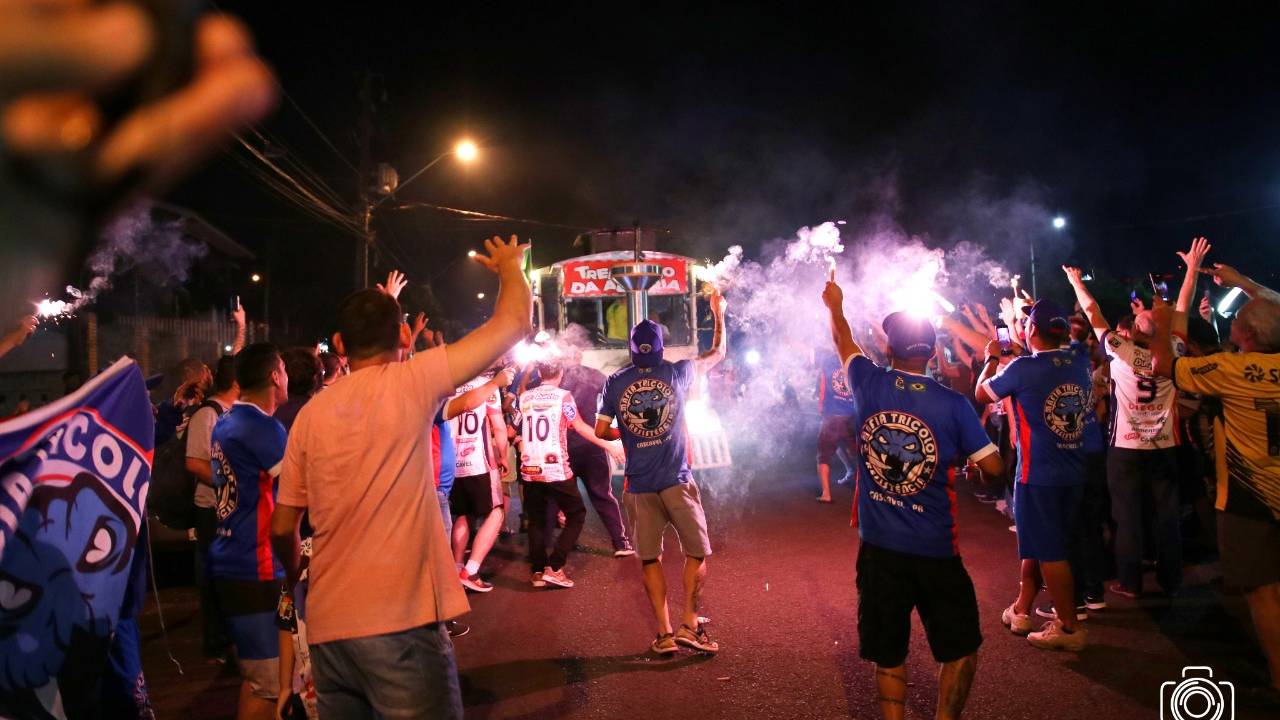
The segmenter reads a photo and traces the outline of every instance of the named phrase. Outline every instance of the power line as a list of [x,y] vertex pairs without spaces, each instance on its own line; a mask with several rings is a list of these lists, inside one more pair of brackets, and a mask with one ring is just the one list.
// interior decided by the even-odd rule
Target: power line
[[462,209],[422,202],[411,202],[388,207],[389,210],[399,210],[428,209],[458,216],[468,220],[510,222],[581,231],[585,231],[593,228],[538,220],[534,219],[522,218]]

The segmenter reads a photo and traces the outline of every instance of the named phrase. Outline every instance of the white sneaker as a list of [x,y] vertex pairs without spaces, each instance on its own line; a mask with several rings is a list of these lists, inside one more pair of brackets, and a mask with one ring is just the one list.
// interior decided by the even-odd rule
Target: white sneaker
[[570,588],[574,587],[574,581],[568,577],[563,568],[559,570],[554,570],[549,566],[544,568],[542,575],[543,581],[549,585],[553,585],[564,588]]
[[1010,629],[1013,634],[1026,636],[1032,629],[1032,625],[1029,615],[1016,613],[1013,605],[1011,605],[1002,612],[1001,619],[1003,624]]
[[1026,637],[1031,645],[1040,649],[1056,649],[1078,652],[1083,650],[1086,644],[1087,632],[1084,628],[1078,628],[1073,632],[1068,634],[1064,631],[1060,621],[1054,620],[1045,623],[1041,631],[1031,633]]
[[[1055,606],[1051,604],[1046,606],[1037,607],[1035,612],[1038,616],[1049,619],[1058,619]],[[1085,621],[1089,619],[1088,608],[1083,604],[1076,607],[1076,621]]]

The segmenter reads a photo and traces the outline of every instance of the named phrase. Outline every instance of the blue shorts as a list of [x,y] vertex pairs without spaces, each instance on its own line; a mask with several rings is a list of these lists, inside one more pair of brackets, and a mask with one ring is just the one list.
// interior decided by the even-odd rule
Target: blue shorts
[[227,634],[236,650],[238,668],[255,696],[268,699],[277,698],[279,691],[279,631],[276,621],[281,581],[241,581],[214,577],[214,587],[224,618]]
[[1014,515],[1020,558],[1048,562],[1067,560],[1072,537],[1083,496],[1083,485],[1051,486],[1016,483],[1014,497]]

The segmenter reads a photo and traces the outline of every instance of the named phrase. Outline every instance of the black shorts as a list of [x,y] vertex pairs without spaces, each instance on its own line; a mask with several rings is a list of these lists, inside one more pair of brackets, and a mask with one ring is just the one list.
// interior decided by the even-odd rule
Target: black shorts
[[855,450],[854,437],[855,439],[854,418],[847,416],[823,415],[817,443],[817,460],[819,464],[830,465],[838,449],[843,447],[852,456]]
[[450,510],[455,517],[472,516],[487,516],[494,508],[502,505],[501,481],[496,477],[496,473],[485,473],[485,474],[457,477],[449,496]]
[[934,659],[941,663],[956,661],[975,653],[982,642],[975,590],[960,557],[935,558],[897,552],[877,547],[863,542],[857,558],[858,624],[861,657],[885,668],[900,667],[907,657],[911,632],[911,613],[914,608],[919,613]]
[[1263,586],[1280,583],[1280,523],[1270,518],[1251,517],[1219,511],[1217,517],[1219,548],[1224,578],[1228,586],[1249,592]]

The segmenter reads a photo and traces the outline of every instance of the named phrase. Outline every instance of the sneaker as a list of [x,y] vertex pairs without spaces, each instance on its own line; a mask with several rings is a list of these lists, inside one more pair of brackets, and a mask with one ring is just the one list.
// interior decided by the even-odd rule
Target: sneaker
[[1139,592],[1126,587],[1117,581],[1108,585],[1107,590],[1115,594],[1131,599],[1137,599],[1139,596]]
[[1008,528],[1009,532],[1017,534],[1017,526],[1015,525],[1009,525]]
[[542,572],[533,572],[531,578],[531,585],[536,588],[542,588],[546,586],[546,583]]
[[[1050,619],[1057,619],[1056,608],[1051,604],[1046,606],[1037,607],[1035,611],[1038,616]],[[1084,621],[1088,619],[1088,608],[1083,604],[1076,607],[1076,619],[1079,621]]]
[[1065,650],[1073,652],[1082,651],[1086,645],[1087,631],[1081,627],[1071,633],[1066,633],[1059,620],[1052,620],[1045,623],[1042,630],[1028,634],[1027,639],[1032,646],[1041,649]]
[[1011,605],[1002,612],[1001,619],[1003,624],[1010,629],[1013,634],[1026,636],[1033,629],[1029,615],[1025,614],[1020,614],[1015,611],[1014,605]]
[[678,646],[675,641],[673,634],[669,633],[663,634],[659,633],[651,644],[650,649],[655,653],[662,655],[674,653],[678,651]]
[[614,557],[618,558],[634,556],[636,553],[630,541],[628,540],[623,540],[622,546],[614,551]]
[[719,651],[719,644],[711,639],[701,625],[694,629],[682,624],[675,636],[675,643],[703,652],[713,654]]
[[554,570],[549,566],[543,569],[542,578],[547,584],[565,588],[570,588],[574,587],[574,581],[568,577],[563,568],[559,570]]
[[455,638],[463,636],[469,633],[471,629],[470,626],[453,620],[451,620],[446,622],[446,628],[451,638]]
[[850,484],[853,480],[854,475],[851,471],[836,481],[838,485],[845,485]]
[[1084,604],[1088,611],[1099,611],[1105,609],[1107,606],[1103,593],[1099,591],[1096,594],[1091,592],[1086,593],[1084,597]]
[[464,568],[460,573],[459,577],[462,584],[466,589],[476,592],[485,593],[492,591],[493,585],[484,581],[478,574],[468,574]]

